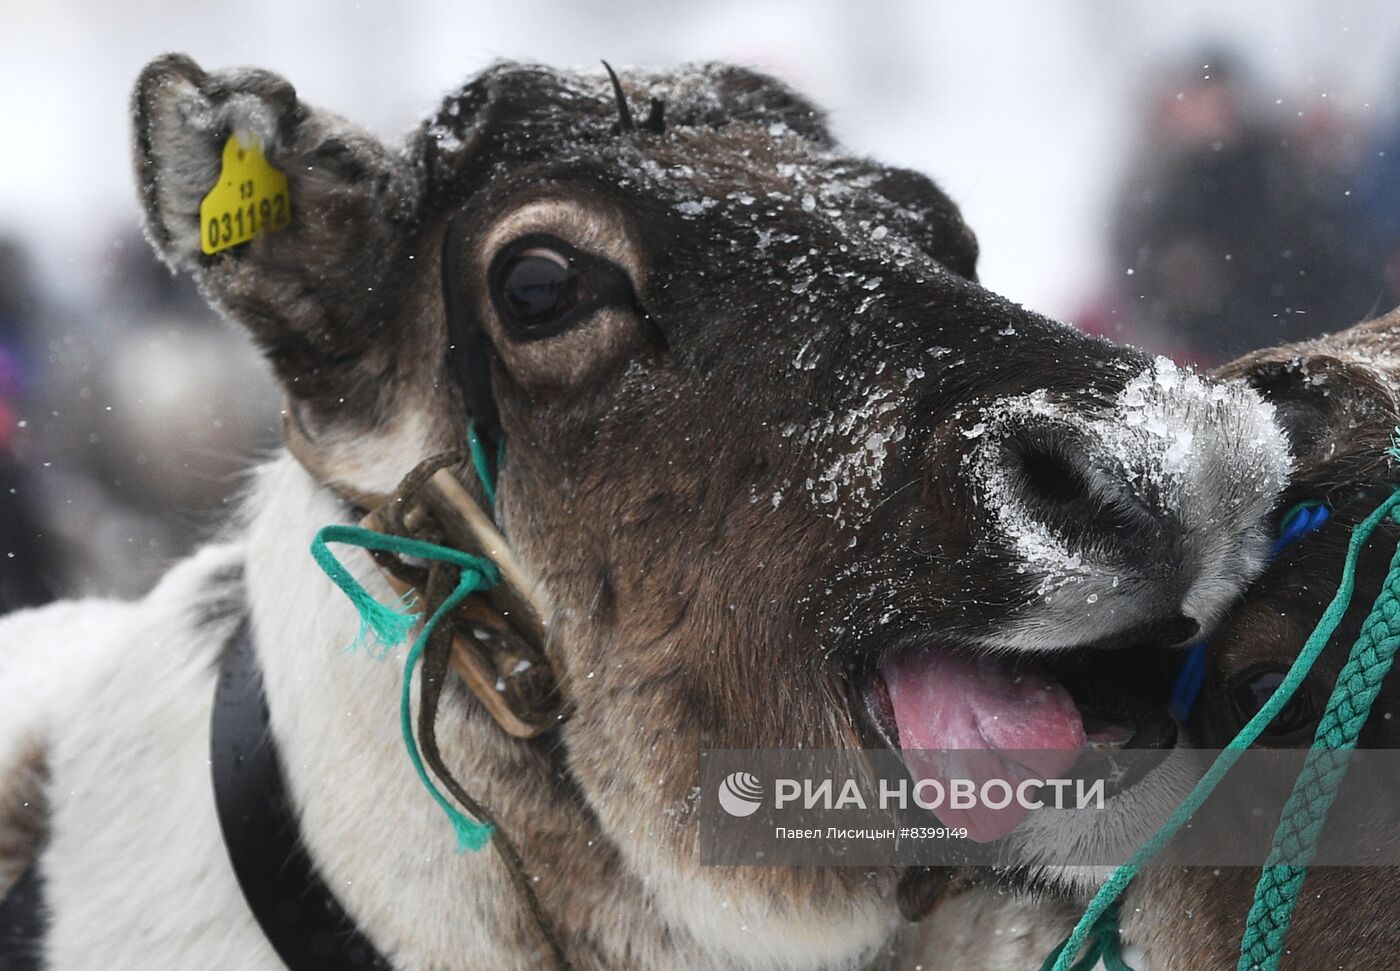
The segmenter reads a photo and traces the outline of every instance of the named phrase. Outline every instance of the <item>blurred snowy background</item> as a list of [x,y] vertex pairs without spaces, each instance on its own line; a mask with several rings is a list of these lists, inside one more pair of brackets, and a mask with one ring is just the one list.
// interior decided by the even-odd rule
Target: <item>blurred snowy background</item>
[[626,0],[348,2],[344,1],[6,0],[0,6],[0,116],[6,122],[0,176],[0,609],[66,592],[137,592],[216,522],[248,463],[278,440],[278,395],[239,333],[214,321],[188,287],[156,266],[140,236],[128,160],[127,92],[141,65],[161,51],[185,50],[207,67],[250,63],[284,73],[305,99],[353,118],[389,138],[405,132],[449,89],[495,58],[517,58],[573,66],[735,59],[780,75],[829,108],[836,132],[853,149],[928,172],[959,202],[982,244],[982,281],[1013,299],[1123,341],[1207,365],[1254,346],[1335,329],[1400,303],[1400,5],[1386,0],[1172,0],[961,0],[733,0],[703,3]]

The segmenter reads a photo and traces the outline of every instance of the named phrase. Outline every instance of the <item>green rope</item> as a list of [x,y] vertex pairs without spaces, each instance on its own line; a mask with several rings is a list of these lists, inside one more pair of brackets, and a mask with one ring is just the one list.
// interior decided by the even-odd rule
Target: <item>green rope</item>
[[323,571],[346,596],[355,608],[361,620],[359,632],[345,650],[353,651],[363,647],[376,660],[382,659],[392,646],[401,644],[421,616],[413,610],[416,599],[410,590],[392,606],[378,603],[329,550],[327,543],[341,543],[379,552],[394,552],[397,538],[377,533],[358,527],[335,525],[325,527],[316,534],[311,546],[312,557]]
[[[382,659],[390,649],[401,644],[422,614],[405,611],[406,598],[395,609],[378,603],[328,549],[330,543],[354,546],[358,548],[450,563],[461,570],[458,584],[426,622],[406,656],[400,702],[400,727],[406,748],[419,779],[450,820],[456,834],[459,850],[481,850],[493,835],[491,827],[468,818],[443,795],[428,775],[412,730],[411,705],[411,682],[426,645],[436,626],[470,594],[492,588],[499,580],[498,570],[489,560],[436,544],[345,525],[331,525],[319,530],[310,547],[313,558],[358,609],[361,619],[361,631],[349,649],[365,643],[371,656]],[[371,631],[378,645],[367,643]]]
[[[1126,863],[1118,867],[1093,898],[1073,931],[1046,963],[1044,971],[1078,971],[1079,963],[1071,963],[1090,942],[1091,950],[1102,947],[1099,942],[1106,937],[1119,940],[1116,903],[1143,866],[1187,823],[1245,751],[1252,745],[1294,695],[1335,632],[1350,605],[1358,561],[1365,544],[1378,525],[1400,505],[1400,491],[1395,492],[1353,530],[1338,590],[1279,687],[1215,760],[1197,784],[1156,833],[1139,848]],[[1393,563],[1392,572],[1367,624],[1371,624],[1377,613],[1388,619],[1400,610],[1399,593],[1391,589],[1398,569]],[[1353,653],[1353,659],[1371,642],[1363,635]],[[1280,892],[1271,896],[1274,903],[1265,905],[1273,910],[1283,899]],[[1335,694],[1327,710],[1330,715],[1337,698]],[[1361,721],[1369,707],[1369,701],[1361,709]],[[1293,900],[1301,883],[1301,877],[1293,888]],[[1252,943],[1251,927],[1245,933]],[[1284,917],[1291,915],[1291,902]],[[1389,669],[1388,655],[1384,667]]]
[[[1121,951],[1121,938],[1118,931],[1118,906],[1116,902],[1101,915],[1088,935],[1088,948],[1068,967],[1068,971],[1093,971],[1101,961],[1108,971],[1132,971],[1123,958]],[[1068,938],[1048,955],[1041,967],[1041,971],[1051,971],[1059,962],[1069,943]]]
[[1349,765],[1348,754],[1354,748],[1400,645],[1400,548],[1396,549],[1382,590],[1363,625],[1356,644],[1338,678],[1314,738],[1312,748],[1281,815],[1269,857],[1258,882],[1241,945],[1239,971],[1272,971],[1277,967],[1301,887],[1334,798]]
[[[494,509],[496,502],[494,483],[485,449],[479,437],[474,422],[468,426],[467,437],[472,461],[480,483],[485,493],[489,508]],[[504,453],[504,440],[502,440],[498,454],[498,466]]]
[[[443,619],[473,593],[492,589],[500,580],[498,569],[490,560],[437,544],[346,525],[330,525],[318,531],[310,547],[314,560],[350,601],[361,618],[360,630],[346,651],[364,648],[373,659],[382,660],[392,648],[401,645],[422,614],[413,610],[415,598],[410,591],[392,605],[379,604],[330,551],[331,543],[452,564],[459,569],[459,582],[423,626],[406,657],[400,699],[400,727],[405,746],[420,781],[452,822],[459,850],[480,850],[490,840],[493,828],[467,817],[443,795],[428,774],[412,729],[411,688],[413,676],[432,633]],[[491,467],[473,422],[468,426],[467,437],[473,464],[490,507],[495,508],[496,495]],[[505,443],[502,438],[496,465],[503,463]]]

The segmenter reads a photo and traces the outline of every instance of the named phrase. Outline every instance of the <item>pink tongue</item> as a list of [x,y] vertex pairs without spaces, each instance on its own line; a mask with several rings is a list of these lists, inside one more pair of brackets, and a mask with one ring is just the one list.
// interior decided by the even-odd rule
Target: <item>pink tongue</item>
[[[1054,778],[1068,771],[1076,761],[1085,740],[1082,718],[1068,692],[1049,676],[1022,668],[1014,672],[1006,660],[988,657],[969,657],[935,649],[905,653],[882,663],[879,669],[889,692],[904,757],[914,779],[936,779],[948,794],[951,779],[972,780],[979,796],[973,809],[949,809],[947,795],[936,813],[945,826],[966,827],[970,838],[982,843],[1008,834],[1029,812],[1014,797],[1006,808],[994,809],[981,804],[982,785],[993,778],[1007,781],[1014,796],[1018,783],[1027,778]],[[992,786],[992,802],[1001,802],[1004,792],[1000,786]],[[937,789],[924,795],[931,800]]]

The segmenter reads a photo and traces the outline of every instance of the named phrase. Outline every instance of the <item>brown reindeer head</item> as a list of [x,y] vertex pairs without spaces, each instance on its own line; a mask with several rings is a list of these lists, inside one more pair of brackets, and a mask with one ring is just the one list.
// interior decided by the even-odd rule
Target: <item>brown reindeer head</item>
[[[1206,381],[1024,310],[976,283],[976,243],[953,204],[927,178],[839,151],[815,108],[772,78],[716,65],[622,79],[622,97],[651,111],[638,125],[603,77],[508,65],[488,69],[451,97],[402,147],[391,147],[300,101],[285,80],[257,70],[207,74],[187,59],[169,56],[148,66],[136,90],[137,166],[151,239],[171,266],[194,273],[209,301],[251,332],[276,369],[323,468],[366,491],[386,491],[422,457],[460,447],[469,421],[494,409],[506,444],[496,516],[534,585],[550,630],[548,649],[574,713],[559,735],[568,774],[608,835],[656,889],[661,907],[704,883],[691,863],[696,752],[704,748],[855,747],[869,731],[905,745],[1063,749],[1083,742],[1074,699],[1049,676],[1012,669],[1018,655],[1175,643],[1214,623],[1264,561],[1273,506],[1290,461],[1269,407],[1247,388]],[[230,133],[258,143],[290,182],[291,225],[216,256],[201,254],[198,212]],[[444,286],[474,324],[481,354],[464,356],[444,312]],[[764,874],[712,873],[713,881],[763,881]],[[996,719],[1021,726],[1011,739],[986,729]],[[445,281],[441,255],[450,230],[455,258]]]
[[[1367,516],[1400,480],[1388,452],[1400,418],[1400,357],[1396,354],[1400,317],[1395,313],[1330,337],[1255,353],[1220,369],[1224,377],[1246,379],[1274,404],[1292,439],[1298,465],[1279,507],[1285,509],[1295,502],[1324,501],[1333,512],[1325,528],[1281,552],[1212,639],[1207,676],[1193,733],[1207,747],[1225,745],[1272,693],[1337,591],[1352,527]],[[1308,748],[1335,679],[1387,572],[1400,528],[1386,522],[1373,535],[1360,557],[1352,609],[1298,693],[1260,740],[1261,745]],[[1378,701],[1361,743],[1382,748],[1395,741],[1397,729],[1385,715],[1399,700],[1388,687]]]
[[[1219,369],[1221,377],[1246,380],[1273,403],[1291,439],[1297,467],[1278,509],[1285,510],[1298,502],[1325,501],[1333,513],[1324,527],[1282,550],[1210,638],[1204,686],[1187,729],[1192,744],[1215,750],[1228,744],[1277,688],[1337,591],[1353,527],[1392,492],[1400,478],[1387,452],[1400,417],[1400,314],[1394,313],[1327,338],[1256,352]],[[1173,969],[1233,966],[1239,957],[1240,935],[1260,871],[1253,867],[1160,867],[1144,872],[1124,907],[1126,933],[1146,950],[1152,966]],[[1393,866],[1314,867],[1309,871],[1287,940],[1285,967],[1368,967],[1389,964],[1400,940],[1394,928]],[[1400,526],[1382,523],[1361,552],[1350,609],[1296,694],[1255,744],[1262,747],[1309,749],[1335,683],[1386,576],[1400,533]],[[1352,770],[1332,818],[1375,859],[1394,860],[1397,793],[1394,780],[1382,770],[1364,770],[1364,759]],[[1362,749],[1400,748],[1400,731],[1395,716],[1400,700],[1392,675],[1384,683],[1358,740]],[[1276,821],[1272,812],[1239,819],[1240,832],[1268,842]],[[1280,806],[1292,787],[1292,778],[1263,778],[1275,791],[1252,790],[1258,805]]]

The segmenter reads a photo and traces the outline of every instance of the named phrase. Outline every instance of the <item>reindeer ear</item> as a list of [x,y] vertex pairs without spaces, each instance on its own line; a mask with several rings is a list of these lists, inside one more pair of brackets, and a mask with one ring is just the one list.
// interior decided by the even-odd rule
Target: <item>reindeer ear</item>
[[[340,119],[300,103],[290,83],[270,72],[244,69],[210,73],[180,54],[152,61],[143,71],[134,90],[135,167],[148,235],[162,258],[174,269],[193,272],[210,303],[251,331],[294,396],[315,395],[318,381],[335,381],[326,371],[326,362],[362,360],[375,329],[363,324],[375,310],[374,289],[404,239],[418,203],[418,182],[411,164],[370,135]],[[224,148],[231,135],[260,146],[269,163],[287,177],[291,221],[283,228],[211,256],[201,250],[200,203],[220,179]]]
[[1274,405],[1280,423],[1289,437],[1298,481],[1325,479],[1327,484],[1354,485],[1389,475],[1386,452],[1400,422],[1400,323],[1400,311],[1317,340],[1257,351],[1219,369],[1219,377],[1244,379]]

